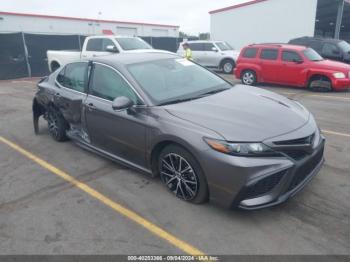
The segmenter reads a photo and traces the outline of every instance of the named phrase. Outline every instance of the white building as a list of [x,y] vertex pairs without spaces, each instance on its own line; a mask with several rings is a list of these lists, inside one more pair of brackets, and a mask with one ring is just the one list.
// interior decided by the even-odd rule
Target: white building
[[226,41],[236,48],[239,49],[246,45],[256,43],[285,43],[294,38],[305,36],[318,36],[342,38],[347,40],[350,39],[350,0],[255,0],[241,4],[215,10],[209,12],[211,19],[211,38],[214,40],[222,40]]
[[74,34],[87,35],[110,34],[127,35],[132,36],[175,37],[179,37],[179,26],[173,25],[146,23],[105,20],[101,20],[85,18],[55,16],[32,14],[0,12],[0,33],[19,32],[47,34]]

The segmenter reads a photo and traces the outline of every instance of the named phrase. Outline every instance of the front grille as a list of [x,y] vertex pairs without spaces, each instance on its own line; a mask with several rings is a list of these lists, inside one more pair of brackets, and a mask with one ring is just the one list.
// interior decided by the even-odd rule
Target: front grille
[[250,199],[258,197],[267,193],[271,191],[280,181],[286,172],[286,170],[279,172],[269,176],[259,181],[253,185],[248,187],[246,190],[245,195],[245,199]]
[[313,141],[315,137],[315,134],[312,134],[312,135],[302,138],[292,140],[278,141],[274,142],[275,145],[283,146],[284,145],[288,146],[289,145],[299,145],[312,144]]
[[308,161],[296,170],[296,173],[289,187],[288,191],[292,190],[297,187],[300,183],[304,181],[307,177],[317,166],[321,161],[323,157],[323,153],[324,149],[322,148],[319,152]]
[[[279,148],[274,149],[284,154],[297,161],[299,161],[303,159],[309,154],[306,149],[304,145],[309,145],[311,146],[314,142],[316,135],[315,133],[311,135],[306,137],[290,140],[281,141],[277,141],[273,142],[276,146],[279,146]],[[299,147],[298,150],[294,148]]]
[[304,159],[307,155],[308,154],[304,151],[300,150],[287,150],[283,151],[280,152],[282,152],[291,158],[297,161]]

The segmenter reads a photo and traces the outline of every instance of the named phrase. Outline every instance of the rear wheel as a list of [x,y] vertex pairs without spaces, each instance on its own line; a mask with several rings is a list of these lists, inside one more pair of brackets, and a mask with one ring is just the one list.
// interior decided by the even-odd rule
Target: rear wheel
[[205,176],[196,160],[188,151],[177,145],[170,145],[163,149],[159,156],[158,165],[159,173],[162,181],[175,196],[181,199],[192,203],[199,204],[205,202],[208,198],[208,188]]
[[68,129],[68,125],[67,123],[61,114],[54,108],[52,107],[48,109],[47,113],[47,117],[48,127],[49,133],[53,139],[59,142],[65,141],[68,139],[66,135],[66,130]]
[[243,84],[248,85],[252,85],[256,84],[257,80],[256,73],[254,71],[250,70],[245,70],[241,75],[241,80]]
[[227,59],[228,60],[224,60],[222,63],[222,66],[221,66],[224,73],[227,74],[232,74],[233,70],[235,66],[235,65],[234,61]]

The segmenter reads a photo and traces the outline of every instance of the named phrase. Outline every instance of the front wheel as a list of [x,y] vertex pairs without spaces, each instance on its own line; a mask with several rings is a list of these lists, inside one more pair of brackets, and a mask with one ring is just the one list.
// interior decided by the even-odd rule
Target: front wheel
[[159,156],[158,165],[160,176],[162,181],[175,196],[185,201],[197,204],[205,202],[208,198],[208,188],[205,176],[195,158],[187,151],[181,147],[174,145],[170,145],[163,149]]
[[243,72],[241,76],[241,80],[243,84],[248,85],[253,85],[257,82],[257,78],[255,72],[250,70],[247,70]]
[[333,91],[332,83],[330,79],[328,77],[322,76],[315,76],[310,79],[308,84],[307,87],[309,90],[319,92],[329,92]]

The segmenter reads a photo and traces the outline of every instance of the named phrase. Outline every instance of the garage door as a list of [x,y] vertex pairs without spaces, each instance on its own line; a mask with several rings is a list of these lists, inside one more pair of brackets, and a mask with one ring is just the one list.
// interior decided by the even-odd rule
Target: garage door
[[168,30],[166,29],[152,29],[152,36],[159,37],[164,37],[168,36]]
[[133,36],[137,36],[137,28],[127,27],[117,27],[116,30],[117,28],[117,33],[118,35]]

